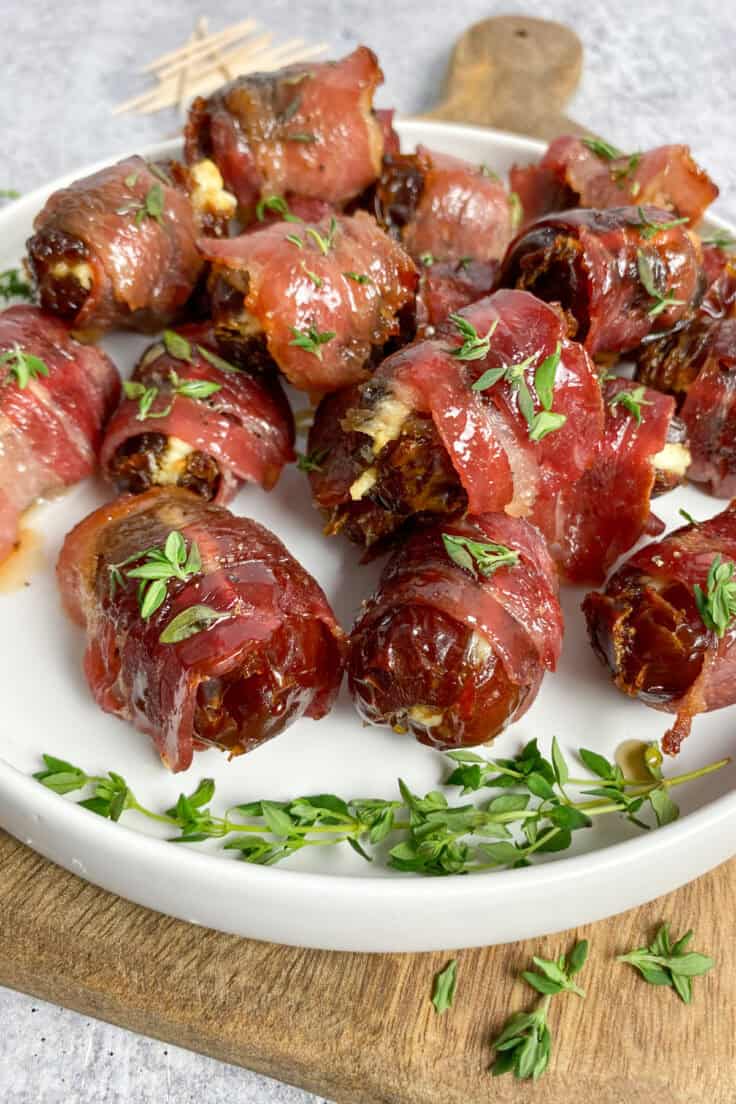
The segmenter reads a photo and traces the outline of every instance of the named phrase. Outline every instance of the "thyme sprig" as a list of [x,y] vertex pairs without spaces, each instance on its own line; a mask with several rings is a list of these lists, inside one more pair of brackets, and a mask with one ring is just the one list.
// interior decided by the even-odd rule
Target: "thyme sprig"
[[158,418],[165,418],[170,414],[177,397],[203,401],[222,389],[222,385],[213,381],[189,378],[180,378],[176,370],[170,369],[169,378],[172,389],[172,400],[161,410],[153,411],[152,406],[160,392],[159,387],[154,385],[147,386],[139,381],[127,380],[123,382],[124,395],[129,399],[138,401],[138,413],[135,420],[141,421]]
[[651,944],[633,950],[625,954],[617,956],[617,961],[629,964],[636,968],[647,983],[658,986],[672,987],[686,1005],[692,1002],[692,978],[704,975],[714,966],[714,960],[708,956],[687,949],[695,932],[691,929],[673,943],[668,923],[663,923],[658,930]]
[[26,352],[15,342],[13,347],[0,354],[0,370],[7,376],[14,376],[17,384],[21,389],[25,389],[31,381],[40,377],[48,377],[50,373],[46,362],[41,358]]
[[684,305],[684,300],[674,298],[674,292],[670,290],[662,293],[657,286],[653,264],[651,259],[643,249],[637,249],[637,265],[639,277],[642,285],[653,301],[652,305],[647,311],[648,317],[653,318],[672,307]]
[[[185,583],[203,569],[198,543],[191,541],[188,550],[185,539],[179,531],[173,529],[168,535],[163,547],[152,547],[134,553],[122,561],[108,565],[110,596],[114,598],[117,588],[125,588],[129,579],[138,580],[138,602],[142,620],[147,620],[160,608],[167,596],[169,580],[176,578]],[[128,569],[128,564],[143,561],[136,566]]]
[[0,272],[0,300],[7,302],[15,298],[19,298],[31,300],[33,296],[32,290],[30,286],[21,276],[20,270],[16,268],[12,268]]
[[[573,832],[589,826],[597,815],[620,814],[646,830],[649,826],[635,815],[649,805],[658,825],[675,818],[678,809],[670,795],[673,788],[725,767],[727,759],[667,780],[661,775],[661,755],[656,748],[642,746],[650,781],[625,779],[619,767],[594,752],[581,749],[580,756],[595,777],[573,779],[557,741],[553,740],[551,761],[543,757],[533,739],[514,759],[490,760],[467,750],[449,753],[455,768],[446,783],[466,793],[488,787],[502,791],[483,804],[450,804],[442,791],[431,791],[420,797],[399,779],[396,799],[346,798],[327,793],[282,800],[259,799],[232,806],[219,816],[209,807],[215,792],[214,782],[206,779],[191,795],[181,795],[173,807],[160,814],[143,806],[119,774],[89,775],[79,767],[44,755],[45,768],[34,777],[60,795],[91,788],[91,796],[80,803],[98,814],[115,820],[128,809],[169,828],[171,842],[199,843],[207,839],[225,840],[224,848],[235,852],[242,861],[270,866],[306,847],[346,844],[369,862],[380,855],[392,869],[427,876],[463,874],[530,865],[535,855],[564,850],[570,846]],[[589,787],[582,801],[571,800],[569,787]],[[398,837],[386,851],[390,836]]]
[[697,583],[693,588],[698,611],[705,626],[722,638],[731,624],[736,613],[736,579],[734,575],[736,567],[732,561],[723,561],[719,553],[711,563],[707,577],[705,590]]
[[519,409],[528,426],[530,440],[536,442],[540,441],[549,434],[561,428],[566,423],[566,415],[556,412],[552,410],[555,377],[561,358],[561,343],[558,342],[554,351],[542,360],[535,372],[534,383],[542,408],[539,412],[534,410],[534,402],[524,372],[538,359],[539,353],[532,354],[516,364],[508,365],[504,364],[487,370],[473,383],[471,389],[475,391],[485,391],[503,379],[507,382],[518,398]]

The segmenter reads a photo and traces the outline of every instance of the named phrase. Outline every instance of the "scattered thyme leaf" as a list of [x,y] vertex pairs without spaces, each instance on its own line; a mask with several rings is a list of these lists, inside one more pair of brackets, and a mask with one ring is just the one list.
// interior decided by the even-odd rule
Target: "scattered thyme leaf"
[[644,398],[646,391],[646,387],[641,385],[629,390],[622,390],[617,392],[609,401],[608,405],[612,409],[618,406],[622,407],[635,421],[638,426],[642,421],[642,406],[648,405],[652,405],[652,401]]
[[515,567],[519,561],[519,553],[503,545],[493,542],[481,542],[457,534],[443,533],[442,538],[446,552],[453,562],[476,576],[478,572],[485,577],[489,577],[502,567]]
[[735,564],[730,561],[723,561],[718,553],[711,563],[707,577],[705,592],[699,584],[694,585],[695,601],[702,620],[705,626],[722,638],[736,615],[736,581],[734,577]]
[[436,974],[434,981],[432,1000],[436,1013],[441,1015],[451,1008],[454,1000],[457,980],[457,959],[452,959],[443,970]]
[[692,930],[685,933],[680,939],[673,943],[670,935],[668,923],[663,923],[649,946],[638,948],[617,957],[616,961],[630,964],[637,970],[647,983],[673,988],[684,1003],[689,1004],[692,998],[691,980],[710,971],[715,964],[711,957],[699,953],[686,950],[693,936]]

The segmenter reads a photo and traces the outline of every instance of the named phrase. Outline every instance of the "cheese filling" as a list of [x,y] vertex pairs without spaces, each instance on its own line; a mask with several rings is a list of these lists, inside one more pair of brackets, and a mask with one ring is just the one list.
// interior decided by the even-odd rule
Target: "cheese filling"
[[174,436],[169,436],[166,447],[156,460],[156,482],[160,485],[176,485],[186,469],[186,462],[190,454],[195,451],[192,447],[182,440]]
[[675,475],[683,478],[691,462],[691,454],[689,448],[683,443],[667,443],[661,451],[653,456],[652,461],[655,468]]
[[195,210],[209,212],[229,218],[234,215],[237,207],[237,199],[225,189],[222,176],[214,162],[208,159],[199,162],[190,168],[190,178],[193,186],[190,193],[190,197]]
[[93,271],[90,265],[86,262],[80,262],[69,264],[65,261],[59,261],[51,268],[51,275],[56,278],[61,279],[65,277],[70,276],[74,279],[87,291],[91,290],[93,282]]
[[374,486],[377,481],[377,469],[374,467],[369,467],[354,481],[349,490],[350,496],[353,501],[360,501],[370,489]]
[[417,704],[409,709],[407,715],[410,720],[427,728],[432,728],[441,725],[444,719],[444,712],[436,710],[433,707],[421,704]]
[[399,436],[404,422],[411,413],[411,408],[396,398],[388,397],[377,405],[364,422],[355,426],[358,431],[372,438],[374,455],[378,454],[385,445]]

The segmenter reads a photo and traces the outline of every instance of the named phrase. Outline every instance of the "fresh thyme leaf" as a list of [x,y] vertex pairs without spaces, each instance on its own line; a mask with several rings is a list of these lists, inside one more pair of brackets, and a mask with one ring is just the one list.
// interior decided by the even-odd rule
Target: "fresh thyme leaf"
[[147,162],[147,169],[164,184],[170,187],[173,183],[172,178],[166,169],[161,165],[155,162]]
[[322,360],[322,346],[336,337],[336,332],[331,331],[319,332],[314,326],[310,326],[307,330],[300,330],[294,327],[290,327],[293,337],[289,344],[291,346],[295,346],[314,355],[317,359]]
[[553,399],[553,391],[556,373],[561,357],[561,343],[558,341],[554,352],[545,358],[537,368],[535,374],[535,388],[545,411],[551,411]]
[[432,999],[436,1014],[442,1014],[452,1007],[455,994],[457,978],[457,959],[452,959],[444,969],[435,976]]
[[554,736],[552,741],[551,754],[552,763],[557,784],[562,788],[567,783],[569,776],[569,770],[566,762],[561,750],[556,736]]
[[287,202],[283,196],[277,195],[271,195],[260,200],[256,206],[256,216],[259,221],[264,222],[266,210],[279,215],[284,221],[296,223],[301,223],[303,220],[291,212]]
[[481,337],[471,322],[460,314],[452,312],[448,317],[464,340],[461,346],[450,351],[450,355],[459,360],[466,361],[472,361],[485,358],[489,352],[491,339],[498,325],[498,319],[494,319],[485,335]]
[[620,406],[640,425],[642,421],[642,406],[647,405],[652,405],[651,401],[644,398],[646,391],[646,387],[642,385],[629,390],[622,390],[617,392],[609,401],[609,407],[613,409],[617,406]]
[[734,577],[735,564],[731,561],[722,561],[720,553],[713,558],[707,577],[705,592],[698,583],[694,587],[695,601],[702,620],[705,626],[722,638],[736,615],[736,581]]
[[[629,156],[628,161],[624,166],[618,167],[611,167],[611,177],[614,183],[622,190],[625,186],[627,178],[633,175],[639,166],[643,156],[641,152],[637,151]],[[636,197],[641,189],[641,186],[638,181],[633,181],[630,189],[632,197]]]
[[670,307],[684,305],[684,300],[675,299],[673,292],[669,291],[663,294],[657,288],[652,260],[642,249],[637,249],[637,263],[639,278],[646,292],[654,301],[646,314],[652,319]]
[[500,179],[499,175],[495,172],[485,163],[481,163],[479,166],[479,171],[482,176],[489,178],[498,182]]
[[7,350],[0,354],[0,368],[5,368],[5,377],[14,376],[17,384],[21,389],[25,389],[32,380],[49,376],[49,369],[44,360],[22,350],[18,343],[14,343],[12,349]]
[[285,236],[285,240],[300,249],[304,249],[304,243],[300,237],[295,234],[291,233]]
[[581,969],[587,957],[588,941],[580,941],[567,956],[563,954],[556,960],[549,960],[534,956],[533,961],[537,969],[524,971],[521,975],[543,998],[534,1011],[513,1013],[507,1020],[501,1032],[490,1045],[496,1052],[496,1058],[491,1068],[492,1075],[497,1076],[512,1071],[519,1080],[537,1080],[547,1068],[551,1054],[551,1038],[547,1018],[552,997],[563,992],[570,992],[582,998],[585,994],[572,979]]
[[20,198],[21,194],[18,190],[10,188],[0,188],[0,199],[12,199],[12,200]]
[[297,132],[285,136],[285,140],[307,144],[315,143],[318,140],[316,135],[311,132]]
[[689,222],[689,218],[683,217],[665,221],[657,222],[649,219],[643,207],[639,206],[637,210],[639,221],[633,224],[641,230],[641,237],[647,240],[653,238],[658,232],[670,229]]
[[361,285],[373,282],[371,277],[365,274],[360,274],[353,272],[344,272],[343,275],[347,278]]
[[286,123],[292,119],[299,109],[301,102],[301,92],[298,92],[285,108],[281,114],[281,122]]
[[312,282],[316,288],[320,289],[323,285],[323,279],[307,267],[305,262],[301,261],[301,267],[307,276]]
[[328,454],[328,449],[318,449],[308,454],[297,452],[297,469],[303,472],[322,471],[322,463]]
[[693,936],[692,929],[673,944],[670,936],[668,923],[664,923],[658,930],[650,946],[638,948],[626,954],[617,956],[617,961],[627,963],[635,967],[648,984],[672,987],[685,1003],[690,1003],[692,995],[691,978],[704,975],[716,964],[711,957],[686,950]]
[[203,400],[222,389],[222,385],[213,381],[196,379],[182,379],[178,384],[175,390],[175,394],[180,396],[198,400]]
[[680,508],[678,512],[689,524],[695,525],[699,524],[695,518],[687,511],[683,508]]
[[717,230],[712,233],[702,237],[701,240],[703,244],[713,246],[726,251],[736,249],[736,238],[726,230]]
[[430,267],[435,263],[435,259],[433,255],[430,251],[425,251],[419,255],[419,259],[421,264],[425,267]]
[[32,290],[30,286],[26,281],[22,279],[19,269],[15,268],[11,268],[0,273],[0,298],[4,301],[8,301],[14,298],[32,299]]
[[202,604],[197,604],[183,610],[174,617],[159,635],[159,641],[164,644],[174,644],[207,630],[216,624],[233,616],[234,615],[226,611],[217,610]]
[[541,440],[549,434],[558,430],[566,423],[567,417],[565,414],[551,411],[542,411],[535,414],[530,425],[529,439],[536,442]]
[[582,142],[588,149],[602,159],[608,161],[622,158],[626,156],[623,152],[604,140],[590,137],[584,137]]
[[187,362],[192,362],[192,348],[190,342],[181,335],[172,330],[166,329],[163,333],[163,340],[166,351],[173,358]]
[[305,232],[305,236],[310,236],[317,245],[321,253],[326,256],[333,244],[338,227],[336,218],[332,216],[330,222],[327,237],[323,237],[317,229],[311,226],[306,228]]
[[[168,536],[163,548],[150,548],[130,557],[125,561],[111,566],[117,573],[115,577],[117,586],[126,579],[140,579],[138,599],[142,620],[148,620],[166,599],[168,582],[174,578],[186,582],[201,571],[201,557],[196,542],[190,542],[188,554],[186,543],[182,534],[174,529]],[[125,565],[138,559],[143,559],[139,566],[121,571]]]
[[213,366],[224,372],[238,373],[238,368],[229,362],[205,347],[201,345],[197,345],[197,350],[204,359]]
[[487,578],[503,567],[515,567],[519,561],[519,553],[503,545],[493,542],[480,542],[457,534],[443,533],[442,538],[446,552],[452,561],[475,576],[479,573]]
[[[161,391],[157,386],[146,386],[138,381],[128,379],[122,383],[125,396],[133,401],[138,400],[139,408],[136,420],[141,421],[168,416],[172,410],[176,397],[204,400],[222,389],[222,385],[211,380],[181,379],[173,369],[169,374],[173,396],[172,401],[161,410],[153,411],[152,406]],[[174,339],[179,336],[167,330],[164,335],[164,342],[168,332]],[[191,351],[190,343],[185,342],[190,355]],[[179,350],[183,355],[183,349],[175,345]],[[184,359],[182,354],[178,359]],[[178,355],[172,352],[173,357]]]

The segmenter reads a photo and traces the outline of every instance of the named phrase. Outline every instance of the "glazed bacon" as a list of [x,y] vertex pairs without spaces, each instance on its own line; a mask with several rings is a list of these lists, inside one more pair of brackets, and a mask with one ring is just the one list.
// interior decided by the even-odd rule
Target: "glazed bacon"
[[432,336],[434,329],[447,320],[450,314],[458,311],[491,293],[495,286],[500,266],[498,261],[483,262],[463,258],[458,261],[431,261],[421,267],[415,310],[417,337]]
[[[525,713],[535,699],[545,671],[554,669],[560,653],[563,626],[553,565],[537,532],[526,522],[499,513],[439,524],[413,535],[388,561],[375,594],[367,604],[351,635],[348,674],[350,691],[363,721],[413,733],[420,742],[439,749],[483,744]],[[443,535],[456,543],[465,539],[501,551],[506,558],[485,576],[466,550],[468,568],[451,560]]]
[[204,266],[196,244],[199,227],[190,198],[182,188],[166,182],[167,174],[135,156],[115,164],[54,193],[34,221],[34,234],[27,243],[29,267],[37,283],[42,306],[70,323],[76,331],[93,334],[113,328],[154,331],[176,319],[191,296]]
[[16,306],[0,313],[0,561],[9,555],[17,541],[20,516],[39,496],[53,493],[90,475],[95,468],[104,422],[117,401],[121,389],[117,370],[102,350],[77,343],[61,321],[32,306]]
[[539,220],[518,236],[509,248],[499,281],[501,286],[524,288],[548,302],[559,302],[574,323],[574,335],[591,355],[627,352],[642,342],[686,324],[703,295],[705,283],[701,267],[702,254],[698,238],[663,210],[649,206],[568,211]]
[[315,224],[278,221],[229,240],[201,239],[201,251],[213,265],[209,283],[218,338],[239,363],[251,369],[273,361],[295,387],[314,393],[324,393],[366,378],[372,367],[371,358],[379,353],[387,340],[400,331],[399,311],[413,300],[417,279],[415,266],[399,245],[386,235],[366,213],[326,218]]
[[376,185],[373,207],[379,224],[396,236],[415,260],[427,255],[437,261],[460,261],[464,259],[486,262],[501,260],[513,235],[514,215],[510,198],[500,179],[485,167],[430,150],[421,144],[413,155],[395,155],[385,157],[380,179]]
[[661,743],[667,753],[676,754],[690,729],[693,716],[736,703],[736,628],[731,617],[720,625],[721,633],[706,624],[697,604],[695,586],[700,587],[705,597],[710,590],[708,575],[717,557],[722,565],[736,562],[736,506],[733,502],[725,511],[708,521],[687,525],[639,551],[615,572],[602,593],[594,592],[587,596],[583,606],[594,651],[609,669],[619,690],[655,708],[677,714],[675,723]]
[[210,158],[219,168],[227,189],[236,195],[243,216],[251,218],[260,196],[297,194],[340,205],[357,196],[378,177],[384,148],[385,119],[377,119],[372,109],[373,93],[384,78],[374,53],[363,45],[339,61],[293,65],[275,72],[243,75],[205,99],[200,97],[192,105],[185,134],[186,161],[191,165]]
[[[92,694],[102,709],[129,721],[152,739],[166,766],[174,772],[189,768],[195,751],[215,745],[233,756],[248,752],[304,715],[317,720],[331,710],[342,676],[344,637],[321,589],[274,535],[255,522],[205,502],[183,489],[154,489],[142,495],[124,497],[90,514],[67,536],[56,571],[66,612],[87,631],[85,671]],[[149,549],[164,549],[172,532],[180,534],[188,560],[195,545],[202,563],[167,581],[165,601],[148,617],[142,618],[136,577],[127,574],[146,560]]]
[[268,491],[274,486],[284,465],[293,460],[294,422],[288,402],[276,378],[255,378],[228,365],[217,353],[210,325],[183,327],[177,334],[166,330],[163,340],[150,347],[141,358],[125,388],[130,397],[124,398],[108,427],[101,453],[102,471],[118,492],[140,493],[155,485],[175,485],[186,488],[206,499],[222,504],[231,500],[243,482],[255,482]]
[[606,208],[636,203],[664,208],[688,219],[694,227],[718,194],[718,188],[694,161],[686,145],[663,146],[644,153],[623,154],[602,142],[570,136],[561,136],[553,141],[538,164],[525,167],[514,166],[510,173],[511,186],[521,200],[525,225],[549,213],[575,207]]
[[[580,477],[590,463],[605,420],[597,374],[582,347],[568,340],[561,313],[525,292],[504,289],[459,312],[459,321],[470,325],[481,340],[475,352],[463,359],[464,339],[455,321],[442,326],[434,339],[420,341],[397,352],[382,363],[373,377],[350,399],[354,404],[336,416],[332,402],[319,409],[308,448],[325,453],[319,469],[311,476],[314,501],[328,513],[328,532],[345,528],[348,535],[368,545],[387,536],[413,514],[467,510],[472,514],[503,511],[513,516],[530,516],[539,497],[551,496]],[[537,371],[549,357],[551,383],[545,406],[537,389]],[[532,436],[532,417],[547,427],[537,440]],[[530,405],[521,400],[522,384]],[[482,377],[496,377],[484,387]]]
[[565,581],[576,584],[601,584],[617,559],[631,548],[644,534],[659,535],[664,525],[651,513],[650,502],[654,493],[672,489],[683,477],[691,457],[681,428],[673,418],[675,406],[673,399],[658,392],[639,387],[624,379],[608,379],[604,385],[606,418],[604,434],[597,443],[592,463],[577,481],[548,496],[540,496],[531,518],[547,540],[549,551]]

